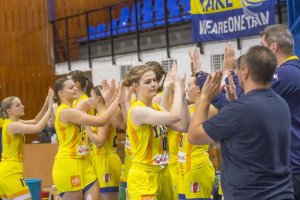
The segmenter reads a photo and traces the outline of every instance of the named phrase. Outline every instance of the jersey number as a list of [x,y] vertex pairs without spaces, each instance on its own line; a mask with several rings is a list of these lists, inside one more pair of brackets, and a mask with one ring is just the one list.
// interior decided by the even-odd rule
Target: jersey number
[[21,178],[20,181],[23,187],[26,187],[27,185],[27,184],[24,178]]

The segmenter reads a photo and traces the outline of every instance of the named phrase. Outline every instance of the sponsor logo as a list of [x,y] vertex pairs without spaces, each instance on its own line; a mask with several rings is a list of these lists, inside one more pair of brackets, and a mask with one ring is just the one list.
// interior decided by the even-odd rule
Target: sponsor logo
[[107,174],[109,173],[103,175],[103,182],[108,183],[111,179],[111,174]]
[[158,154],[160,155],[156,155],[154,158],[155,165],[164,165],[168,164],[169,160],[169,154]]
[[80,176],[78,175],[74,176],[71,176],[71,186],[72,188],[76,187],[80,187],[81,185],[81,183]]
[[192,182],[190,188],[190,189],[192,193],[196,193],[200,191],[200,183],[196,182]]
[[186,153],[184,152],[178,152],[178,162],[183,163],[187,162],[186,161]]
[[89,152],[89,146],[88,145],[84,145],[82,146],[78,146],[78,151],[77,149],[78,155],[87,155]]

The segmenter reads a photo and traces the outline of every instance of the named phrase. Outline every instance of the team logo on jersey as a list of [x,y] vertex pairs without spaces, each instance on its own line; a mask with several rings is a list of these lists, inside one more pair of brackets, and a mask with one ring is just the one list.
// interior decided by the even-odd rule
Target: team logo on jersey
[[279,75],[275,73],[273,76],[273,80],[274,78],[277,82],[279,80],[278,76]]
[[81,183],[80,176],[78,175],[74,176],[71,176],[71,181],[70,179],[71,183],[71,186],[72,188],[81,186]]
[[196,193],[200,191],[200,183],[196,182],[192,182],[194,183],[191,183],[190,189],[192,193]]
[[111,179],[111,174],[106,173],[106,174],[103,175],[103,182],[108,183]]

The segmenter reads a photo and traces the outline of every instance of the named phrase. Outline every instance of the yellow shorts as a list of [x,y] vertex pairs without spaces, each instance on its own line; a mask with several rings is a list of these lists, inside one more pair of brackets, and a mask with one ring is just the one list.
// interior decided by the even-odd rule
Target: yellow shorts
[[122,178],[124,184],[123,185],[124,188],[127,188],[127,184],[128,174],[132,164],[132,156],[130,155],[126,155],[125,157],[124,170]]
[[218,193],[219,195],[223,196],[223,193],[221,185],[221,181],[219,182]]
[[154,172],[150,171],[142,170],[133,164],[129,172],[127,181],[128,185],[128,191],[130,200],[173,200],[172,182],[170,174],[167,168],[162,169],[158,172]]
[[55,185],[59,194],[66,192],[77,191],[82,190],[97,179],[97,177],[89,158],[87,156],[86,158],[80,159],[78,159],[56,158],[54,164],[52,173],[52,177]]
[[16,198],[23,199],[31,197],[31,195],[28,187],[24,179],[23,174],[23,164],[22,162],[14,161],[3,161],[5,162],[0,162],[0,198],[7,199],[11,199]]
[[174,200],[178,200],[178,192],[179,176],[180,178],[179,171],[179,166],[178,164],[176,165],[172,165],[174,166],[170,165],[168,166],[170,173],[172,181],[172,186],[174,194]]
[[93,166],[97,175],[100,187],[100,191],[101,193],[112,192],[117,192],[119,191],[119,187],[121,171],[122,166],[121,161],[119,157],[116,153],[110,153],[112,154],[93,155]]
[[180,200],[191,199],[201,198],[206,199],[213,198],[211,194],[215,179],[215,171],[213,165],[210,163],[198,169],[193,169],[187,172],[183,175],[180,175],[179,190],[179,198]]

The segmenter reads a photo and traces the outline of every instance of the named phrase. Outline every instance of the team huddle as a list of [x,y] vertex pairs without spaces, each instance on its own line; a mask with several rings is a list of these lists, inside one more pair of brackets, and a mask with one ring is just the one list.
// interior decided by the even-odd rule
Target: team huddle
[[[2,131],[2,150],[0,166],[0,199],[32,199],[23,176],[23,162],[24,134],[40,133],[49,121],[49,117],[53,119],[59,145],[52,172],[53,181],[61,199],[117,200],[120,183],[126,188],[126,198],[132,200],[214,199],[212,192],[215,181],[215,170],[210,160],[208,152],[209,144],[220,142],[222,153],[221,182],[218,194],[227,200],[244,199],[299,199],[299,173],[297,163],[300,157],[291,159],[290,154],[295,156],[295,143],[300,136],[294,121],[292,108],[299,112],[299,104],[295,105],[295,98],[291,100],[278,93],[272,80],[274,73],[280,74],[281,65],[296,66],[292,74],[297,77],[292,84],[298,84],[298,91],[292,94],[300,96],[300,60],[290,52],[284,59],[276,54],[283,49],[280,42],[273,41],[269,45],[268,34],[290,34],[286,27],[277,24],[266,29],[262,34],[262,46],[251,47],[245,54],[236,59],[235,52],[230,42],[225,49],[223,70],[210,75],[201,70],[199,49],[193,49],[188,52],[191,62],[191,77],[180,76],[174,62],[169,72],[165,72],[159,62],[152,61],[131,68],[121,82],[103,80],[97,87],[82,72],[77,70],[69,73],[67,77],[57,79],[53,88],[49,90],[42,109],[33,120],[20,120],[24,113],[24,107],[18,97],[13,96],[2,99],[1,110],[4,120]],[[117,142],[117,128],[126,131],[125,152],[125,161],[123,171],[121,161],[116,152]],[[226,86],[221,86],[223,74],[226,74]],[[294,89],[289,85],[288,92]],[[298,135],[294,141],[290,140]]]

